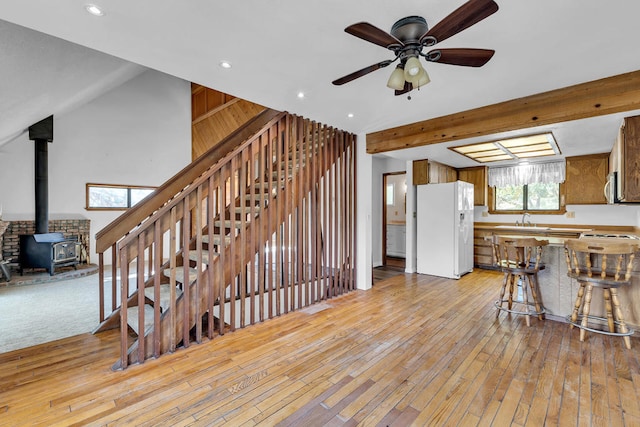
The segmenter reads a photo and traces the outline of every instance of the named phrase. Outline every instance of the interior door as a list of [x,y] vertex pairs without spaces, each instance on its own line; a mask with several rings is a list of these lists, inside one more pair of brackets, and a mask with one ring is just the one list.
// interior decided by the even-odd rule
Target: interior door
[[385,266],[404,268],[406,255],[406,192],[407,188],[406,177],[406,172],[400,172],[383,174],[383,204],[382,209],[383,213],[382,248],[382,258]]

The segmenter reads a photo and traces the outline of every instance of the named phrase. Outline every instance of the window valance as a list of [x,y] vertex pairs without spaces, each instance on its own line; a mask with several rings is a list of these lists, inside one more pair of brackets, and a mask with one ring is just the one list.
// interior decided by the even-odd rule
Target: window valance
[[488,182],[489,186],[496,187],[519,186],[537,183],[559,183],[564,182],[566,171],[565,160],[556,162],[535,163],[501,167],[495,167],[489,168],[488,175]]

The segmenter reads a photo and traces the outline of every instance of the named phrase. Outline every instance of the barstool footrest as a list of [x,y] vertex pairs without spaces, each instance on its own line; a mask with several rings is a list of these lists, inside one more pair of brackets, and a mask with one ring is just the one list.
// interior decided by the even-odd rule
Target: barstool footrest
[[[514,314],[528,315],[533,316],[537,316],[542,315],[546,313],[546,310],[543,306],[540,311],[535,310],[535,303],[528,303],[527,305],[534,308],[534,310],[526,312],[527,311],[521,311],[507,308],[501,305],[501,302],[500,300],[496,300],[494,304],[497,309],[508,312]],[[511,304],[516,304],[525,305],[524,301],[517,300],[513,300]],[[502,302],[508,304],[509,300],[505,299]]]
[[[607,330],[591,328],[588,326],[584,327],[581,323],[582,319],[584,318],[584,314],[579,314],[577,319],[575,323],[571,319],[571,315],[567,315],[566,318],[567,322],[576,327],[588,331],[601,334],[612,336],[629,336],[633,335],[635,331],[627,326],[628,332],[612,332]],[[596,320],[602,322],[602,326],[605,327],[609,319],[602,317],[590,315],[586,316],[590,320]],[[620,321],[614,320],[614,324],[618,326],[620,325]]]

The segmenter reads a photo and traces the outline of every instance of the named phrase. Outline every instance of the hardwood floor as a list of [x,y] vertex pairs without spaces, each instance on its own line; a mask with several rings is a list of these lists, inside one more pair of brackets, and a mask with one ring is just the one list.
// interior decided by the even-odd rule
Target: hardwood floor
[[477,270],[457,281],[421,275],[400,275],[379,283],[371,291],[359,291],[259,324],[122,371],[110,371],[118,353],[117,332],[78,336],[0,355],[0,425],[234,425],[295,425],[318,426],[363,425],[566,426],[589,425],[640,426],[640,339],[632,337],[632,350],[625,350],[621,339],[592,334],[581,344],[578,331],[562,323],[531,318],[531,327],[526,327],[523,317],[503,314],[496,321],[494,305],[501,279],[500,273]]
[[384,266],[375,267],[372,272],[373,284],[376,285],[387,280],[399,275],[404,275],[405,271],[404,267],[400,267],[384,265]]

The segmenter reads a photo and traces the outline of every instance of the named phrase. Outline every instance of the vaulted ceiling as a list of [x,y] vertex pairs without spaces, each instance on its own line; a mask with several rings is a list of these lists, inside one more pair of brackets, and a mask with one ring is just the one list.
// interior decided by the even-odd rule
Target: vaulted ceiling
[[[369,133],[640,69],[638,50],[640,4],[637,0],[525,1],[497,0],[499,12],[437,45],[442,48],[459,47],[495,49],[496,55],[482,68],[425,63],[432,82],[407,96],[396,96],[385,86],[392,67],[381,69],[342,86],[332,86],[331,81],[351,72],[393,57],[390,51],[345,33],[344,27],[364,20],[386,31],[402,16],[421,15],[431,27],[464,2],[440,0],[272,1],[252,0],[220,2],[193,0],[187,2],[163,1],[96,0],[106,13],[100,18],[86,13],[84,1],[3,0],[0,19],[51,35],[63,40],[25,33],[26,29],[0,22],[0,118],[0,142],[35,120],[20,109],[30,102],[20,95],[33,90],[46,98],[69,104],[85,95],[99,93],[98,87],[107,87],[148,67],[274,108],[293,112],[333,126],[359,133]],[[616,115],[546,126],[553,131],[564,156],[609,150],[623,113]],[[386,154],[398,158],[428,157],[457,166],[471,166],[474,162],[451,153],[445,146],[469,142],[462,141]],[[77,81],[76,95],[65,95],[63,82]],[[232,63],[231,70],[218,65],[223,59]],[[39,69],[55,77],[38,79]],[[505,132],[506,136],[530,131]],[[38,88],[39,80],[50,82]],[[303,99],[297,97],[299,91],[306,93]],[[83,49],[62,40],[90,48]]]

